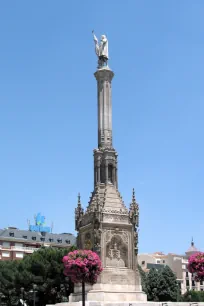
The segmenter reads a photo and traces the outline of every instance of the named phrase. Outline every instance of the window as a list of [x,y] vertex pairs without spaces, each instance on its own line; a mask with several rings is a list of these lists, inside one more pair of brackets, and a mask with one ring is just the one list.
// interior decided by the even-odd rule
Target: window
[[16,258],[23,258],[23,253],[16,253]]
[[200,281],[200,285],[202,286],[203,285],[203,281]]
[[65,240],[67,244],[70,244],[70,240],[67,239]]
[[9,235],[10,237],[14,237],[14,232],[10,232]]
[[62,243],[62,239],[58,238],[60,239],[57,239],[58,243]]
[[165,260],[163,260],[163,263],[165,263]]
[[203,288],[199,289],[202,291],[203,291]]
[[49,242],[53,242],[53,238],[49,238]]
[[45,237],[41,237],[40,239],[41,241],[45,241]]
[[105,178],[104,167],[102,164],[100,167],[100,181],[101,183],[105,183]]
[[142,261],[142,265],[145,265],[145,261]]
[[2,247],[6,248],[10,248],[10,242],[3,242],[2,245]]
[[108,181],[109,183],[113,183],[113,167],[110,163],[108,166]]
[[10,252],[2,252],[2,257],[10,257]]
[[32,240],[36,240],[36,237],[34,236],[33,235]]
[[27,239],[27,236],[25,235],[23,235],[23,239]]
[[186,272],[186,277],[189,277],[188,272]]
[[189,280],[186,280],[186,285],[188,288],[189,284]]
[[160,264],[160,260],[157,260],[157,264]]
[[195,282],[196,281],[192,280],[192,287],[195,287]]
[[23,244],[21,243],[15,243],[15,247],[22,248],[23,246]]

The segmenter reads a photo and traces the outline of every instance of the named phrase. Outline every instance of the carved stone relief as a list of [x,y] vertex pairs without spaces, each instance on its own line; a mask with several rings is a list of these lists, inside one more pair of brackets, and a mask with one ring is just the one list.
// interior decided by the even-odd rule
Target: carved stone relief
[[98,219],[96,219],[94,223],[94,250],[99,254],[100,254],[101,246],[101,235],[102,231],[100,227],[100,223]]
[[103,217],[103,221],[113,222],[117,222],[120,221],[122,223],[128,223],[128,217],[127,215],[111,214],[104,214]]
[[122,241],[127,244],[128,244],[128,232],[125,230],[121,230],[118,228],[114,228],[116,229],[107,229],[103,232],[105,232],[104,236],[105,234],[105,242],[106,244],[110,242],[113,236],[117,235],[117,236],[121,237]]
[[84,240],[84,248],[87,250],[93,249],[92,248],[91,235],[88,231],[85,235]]
[[128,250],[127,243],[124,242],[122,238],[123,236],[119,234],[115,234],[111,236],[109,241],[106,245],[106,266],[109,267],[127,267],[127,256]]

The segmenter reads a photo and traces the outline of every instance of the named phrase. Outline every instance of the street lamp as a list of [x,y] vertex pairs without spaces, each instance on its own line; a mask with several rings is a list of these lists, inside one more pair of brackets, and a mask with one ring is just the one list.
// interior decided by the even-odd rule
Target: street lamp
[[2,292],[0,292],[0,306],[1,306],[1,301],[3,296]]
[[35,284],[33,284],[33,306],[35,306],[36,300],[36,294],[37,290],[36,292],[37,285]]
[[20,288],[22,297],[23,305],[24,306],[24,287],[22,287]]
[[1,306],[1,299],[2,295],[1,288],[1,282],[0,285],[0,306]]

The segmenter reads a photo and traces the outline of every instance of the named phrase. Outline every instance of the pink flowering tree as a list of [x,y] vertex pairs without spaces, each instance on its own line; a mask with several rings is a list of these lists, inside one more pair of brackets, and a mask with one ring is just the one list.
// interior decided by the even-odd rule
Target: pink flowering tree
[[101,261],[98,255],[94,252],[90,250],[76,250],[72,252],[69,252],[68,255],[67,255],[63,257],[64,271],[65,275],[70,277],[73,283],[82,283],[82,305],[84,306],[85,304],[85,283],[91,284],[92,285],[97,282],[98,277],[102,271],[102,266]]
[[188,269],[190,273],[194,273],[195,275],[195,280],[198,281],[203,281],[204,279],[204,253],[200,252],[198,252],[189,257],[188,262]]

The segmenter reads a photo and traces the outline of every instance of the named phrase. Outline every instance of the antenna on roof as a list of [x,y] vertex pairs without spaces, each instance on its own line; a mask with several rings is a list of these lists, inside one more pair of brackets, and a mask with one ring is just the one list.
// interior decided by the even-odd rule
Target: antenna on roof
[[34,215],[35,225],[37,225],[37,217],[38,216]]
[[54,223],[52,221],[51,226],[51,234],[53,231]]
[[27,219],[28,229],[30,228],[30,220]]

